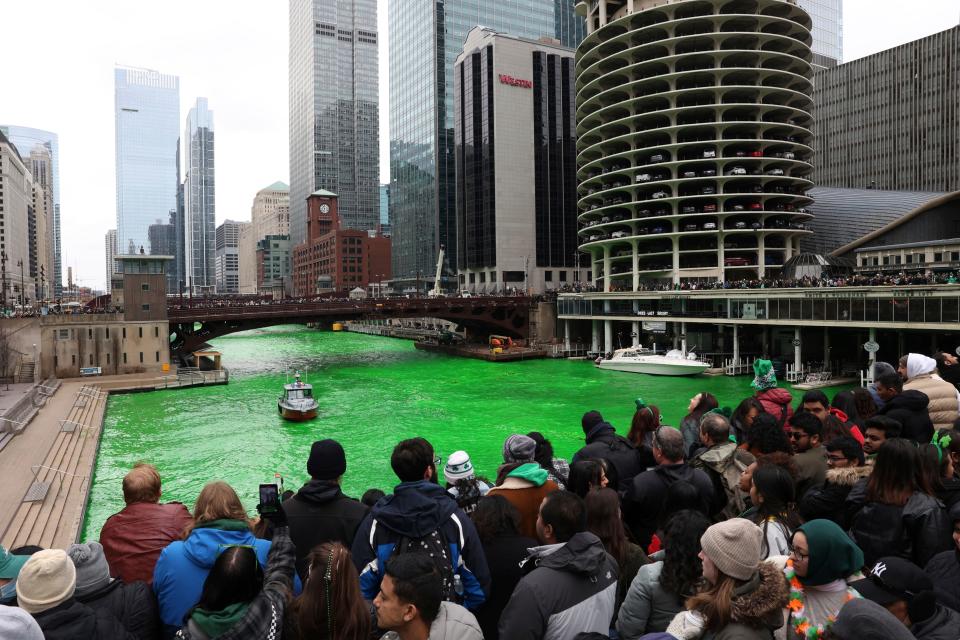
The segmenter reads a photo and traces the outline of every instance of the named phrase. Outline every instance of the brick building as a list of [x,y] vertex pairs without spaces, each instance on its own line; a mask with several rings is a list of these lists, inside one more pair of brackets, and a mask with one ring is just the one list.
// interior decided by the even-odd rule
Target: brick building
[[293,248],[293,273],[294,295],[303,296],[332,291],[345,294],[356,287],[366,289],[369,284],[389,280],[391,276],[390,263],[391,239],[367,230],[341,229],[336,194],[323,190],[319,190],[307,197],[306,241]]

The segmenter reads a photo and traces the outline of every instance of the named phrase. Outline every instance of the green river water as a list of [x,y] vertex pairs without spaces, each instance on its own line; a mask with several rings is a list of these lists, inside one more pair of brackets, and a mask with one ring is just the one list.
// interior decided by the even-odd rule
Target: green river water
[[[627,432],[637,396],[660,407],[666,424],[678,425],[692,395],[707,390],[731,407],[751,392],[749,376],[670,378],[597,370],[590,361],[540,360],[511,363],[492,363],[416,351],[412,342],[358,334],[320,332],[297,326],[284,326],[231,335],[214,341],[231,373],[229,385],[110,396],[83,534],[85,540],[96,539],[107,516],[123,508],[121,477],[140,459],[156,465],[163,479],[163,501],[181,501],[191,507],[202,486],[212,478],[229,481],[253,515],[260,483],[272,481],[276,472],[283,475],[286,489],[297,489],[307,478],[305,464],[313,440],[336,438],[346,449],[348,467],[343,482],[345,493],[357,497],[373,486],[389,492],[396,480],[389,466],[390,451],[400,439],[425,436],[444,459],[454,450],[466,449],[480,475],[495,476],[503,441],[511,434],[540,430],[552,441],[558,456],[568,457],[582,445],[581,415],[595,408],[623,434]],[[279,418],[275,402],[290,371],[305,371],[321,407],[318,419],[305,423],[290,423]]]

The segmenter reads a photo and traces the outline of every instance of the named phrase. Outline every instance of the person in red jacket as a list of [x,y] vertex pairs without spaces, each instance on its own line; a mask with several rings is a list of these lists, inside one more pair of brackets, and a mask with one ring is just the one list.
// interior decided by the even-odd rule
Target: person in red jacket
[[112,575],[126,583],[141,581],[151,585],[153,578],[154,568],[161,551],[170,543],[180,538],[186,526],[193,521],[191,515],[183,504],[176,502],[161,504],[161,480],[155,466],[139,462],[123,479],[123,491],[126,507],[121,511],[109,517],[100,531],[100,541]]
[[751,384],[756,390],[755,397],[763,407],[764,411],[774,416],[781,427],[786,431],[788,422],[793,413],[792,406],[792,396],[789,391],[778,387],[776,375],[770,360],[755,360],[754,365],[755,378]]

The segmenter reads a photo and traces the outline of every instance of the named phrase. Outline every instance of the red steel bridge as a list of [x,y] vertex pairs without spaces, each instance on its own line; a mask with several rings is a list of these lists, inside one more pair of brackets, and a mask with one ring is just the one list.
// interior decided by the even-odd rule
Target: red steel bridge
[[515,296],[501,297],[439,298],[378,298],[355,300],[278,301],[234,302],[227,300],[207,301],[200,299],[169,302],[168,317],[171,335],[171,353],[174,357],[187,355],[199,349],[208,341],[227,334],[275,325],[315,323],[328,326],[338,321],[428,317],[441,319],[456,323],[471,333],[480,334],[496,333],[518,338],[528,338],[531,298]]

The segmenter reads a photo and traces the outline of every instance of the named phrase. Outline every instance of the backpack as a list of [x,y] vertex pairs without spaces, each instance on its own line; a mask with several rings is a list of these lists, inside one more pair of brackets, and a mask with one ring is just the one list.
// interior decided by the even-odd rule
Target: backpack
[[[463,586],[458,572],[463,563],[460,553],[454,553],[441,527],[420,537],[402,535],[395,544],[390,556],[406,553],[425,553],[432,559],[442,579],[442,596],[443,600],[459,604],[463,603]],[[461,550],[463,541],[462,528],[456,516],[452,513],[451,517],[461,532]],[[376,530],[377,522],[374,518],[372,531]]]
[[746,502],[745,497],[739,487],[740,476],[749,465],[739,458],[739,451],[735,450],[733,454],[716,466],[704,465],[714,483],[718,499],[723,495],[724,505],[718,518],[722,520],[737,517],[746,510]]

